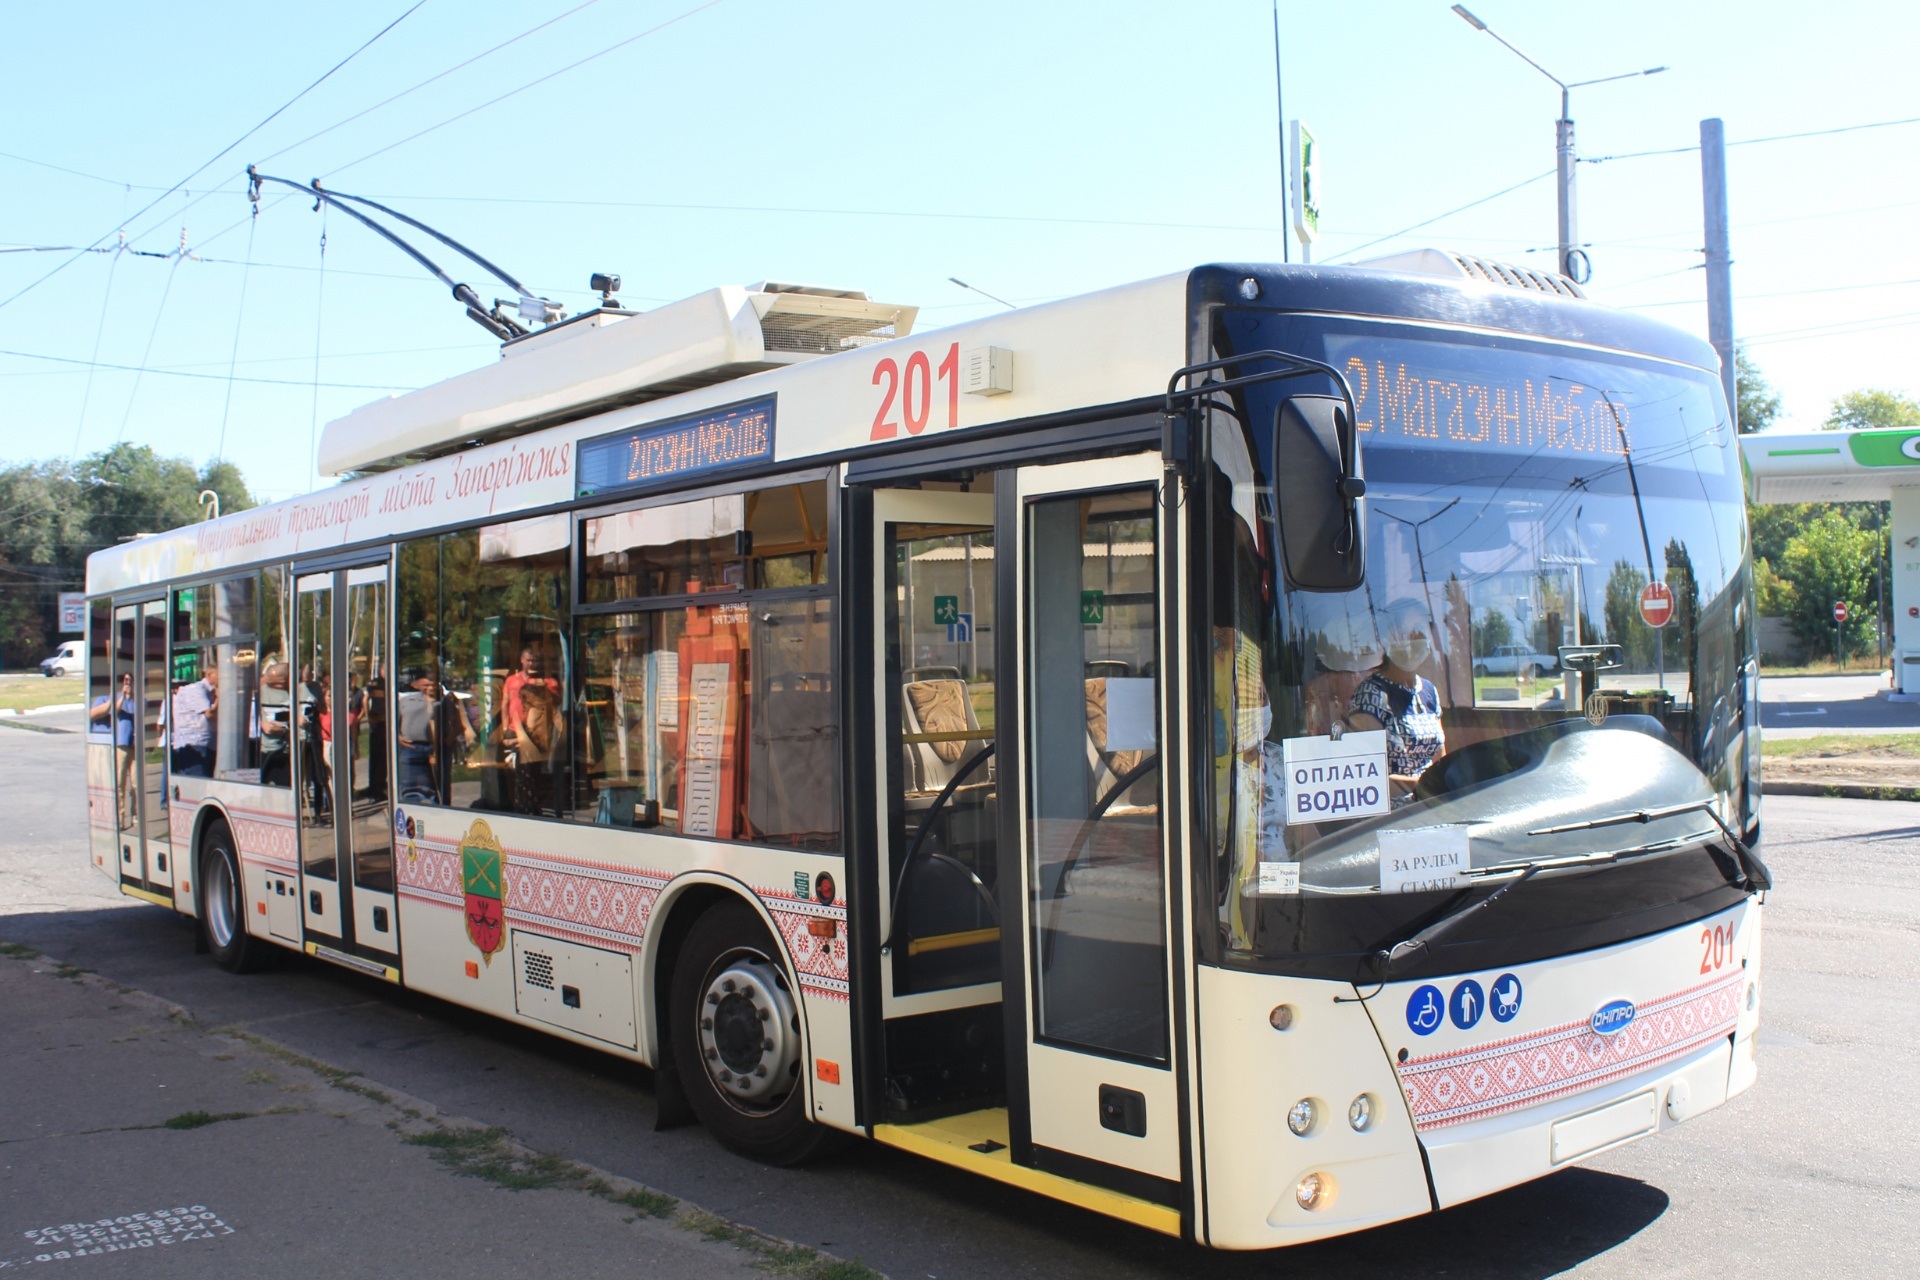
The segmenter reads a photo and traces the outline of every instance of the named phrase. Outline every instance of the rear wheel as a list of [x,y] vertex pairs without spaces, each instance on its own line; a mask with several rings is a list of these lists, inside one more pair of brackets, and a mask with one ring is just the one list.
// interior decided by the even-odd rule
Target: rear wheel
[[671,1048],[688,1101],[701,1122],[728,1148],[771,1165],[799,1164],[836,1144],[839,1134],[811,1122],[806,1106],[797,997],[779,959],[779,950],[757,913],[737,899],[708,909],[692,926],[676,962],[671,991]]
[[198,907],[201,925],[209,950],[217,964],[231,972],[244,973],[259,968],[267,948],[249,935],[246,929],[245,904],[237,852],[230,832],[224,823],[214,823],[204,838],[198,878]]

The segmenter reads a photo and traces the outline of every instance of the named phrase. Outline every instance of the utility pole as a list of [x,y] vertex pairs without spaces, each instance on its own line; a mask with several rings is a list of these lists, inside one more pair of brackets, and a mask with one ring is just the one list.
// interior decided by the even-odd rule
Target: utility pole
[[1730,277],[1730,255],[1726,182],[1724,129],[1721,119],[1711,118],[1700,121],[1700,143],[1705,231],[1705,254],[1709,339],[1721,362],[1721,379],[1729,410],[1737,422],[1737,382]]
[[1556,85],[1561,90],[1561,110],[1556,125],[1556,166],[1558,202],[1557,234],[1558,238],[1557,266],[1560,273],[1577,284],[1586,284],[1591,277],[1591,264],[1587,254],[1576,242],[1576,157],[1573,122],[1570,117],[1570,89],[1657,74],[1668,69],[1663,66],[1570,83],[1563,81],[1498,33],[1461,4],[1452,4],[1452,11],[1474,28],[1490,36]]
[[[1279,154],[1279,168],[1282,200],[1283,224],[1286,220],[1286,211],[1291,209],[1286,141],[1286,120],[1284,108],[1281,56],[1279,0],[1273,2],[1274,59],[1276,88],[1276,126]],[[1282,241],[1283,263],[1290,262],[1290,235],[1283,229]]]

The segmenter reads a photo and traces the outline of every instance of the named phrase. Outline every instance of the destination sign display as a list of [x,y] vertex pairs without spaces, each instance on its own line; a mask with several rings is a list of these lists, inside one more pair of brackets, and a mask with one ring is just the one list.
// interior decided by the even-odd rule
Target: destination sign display
[[583,441],[578,445],[577,492],[581,497],[644,488],[773,459],[776,397],[770,396],[664,422],[656,422]]
[[1494,349],[1464,344],[1328,335],[1328,361],[1344,371],[1356,400],[1356,423],[1362,438],[1395,444],[1541,456],[1632,457],[1638,463],[1698,466],[1713,473],[1725,468],[1723,437],[1707,381],[1598,361]]

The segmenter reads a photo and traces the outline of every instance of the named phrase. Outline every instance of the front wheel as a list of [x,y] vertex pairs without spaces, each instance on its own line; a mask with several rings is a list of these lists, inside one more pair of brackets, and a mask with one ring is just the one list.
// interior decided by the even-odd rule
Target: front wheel
[[230,832],[224,823],[217,823],[207,833],[200,863],[198,903],[200,922],[210,953],[221,967],[235,973],[244,973],[259,968],[265,953],[265,946],[250,936],[246,929],[245,904],[237,852]]
[[799,1164],[832,1146],[838,1134],[812,1122],[806,1111],[800,1024],[796,996],[765,925],[751,908],[737,900],[711,907],[692,925],[676,963],[671,990],[671,1050],[692,1110],[722,1144],[741,1154],[775,1166]]

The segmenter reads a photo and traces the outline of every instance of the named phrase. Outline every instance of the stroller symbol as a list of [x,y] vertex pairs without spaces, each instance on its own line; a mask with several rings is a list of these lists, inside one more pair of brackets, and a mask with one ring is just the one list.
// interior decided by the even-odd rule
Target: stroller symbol
[[1522,985],[1516,975],[1509,973],[1503,975],[1495,981],[1490,992],[1490,1012],[1496,1021],[1504,1023],[1510,1021],[1516,1016],[1522,1001]]
[[1445,1019],[1445,1003],[1438,988],[1429,984],[1417,988],[1410,997],[1406,1014],[1409,1027],[1417,1034],[1424,1036],[1436,1031]]

